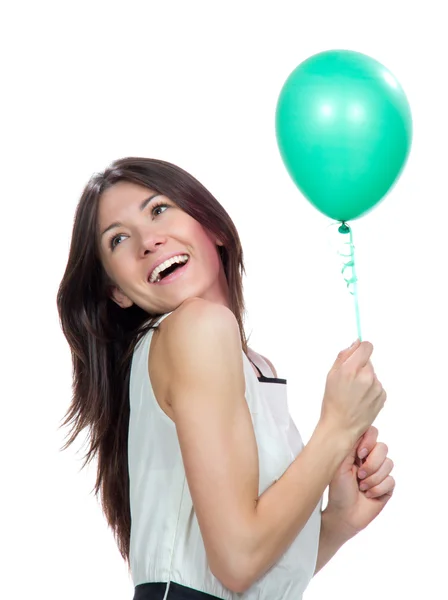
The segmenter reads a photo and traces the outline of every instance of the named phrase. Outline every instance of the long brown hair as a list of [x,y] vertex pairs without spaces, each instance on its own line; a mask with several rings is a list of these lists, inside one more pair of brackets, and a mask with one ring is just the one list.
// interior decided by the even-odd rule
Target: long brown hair
[[95,495],[101,492],[101,504],[108,523],[112,530],[122,556],[129,565],[130,528],[131,524],[127,443],[129,424],[129,383],[131,359],[136,343],[154,324],[159,315],[150,315],[136,305],[126,309],[119,308],[109,295],[110,284],[100,260],[97,223],[99,199],[104,191],[120,181],[126,181],[141,185],[167,197],[222,241],[223,245],[218,247],[228,284],[230,305],[239,325],[243,349],[247,354],[247,343],[243,322],[245,312],[242,279],[244,273],[243,252],[237,231],[229,215],[209,191],[192,176],[175,165],[160,160],[141,158],[125,158],[113,162],[104,172],[93,175],[83,192],[76,211],[67,266],[58,291],[57,303],[62,330],[70,346],[73,364],[73,397],[61,427],[70,424],[69,438],[62,449],[69,447],[84,428],[88,427],[89,443],[82,469],[97,455],[98,461]]

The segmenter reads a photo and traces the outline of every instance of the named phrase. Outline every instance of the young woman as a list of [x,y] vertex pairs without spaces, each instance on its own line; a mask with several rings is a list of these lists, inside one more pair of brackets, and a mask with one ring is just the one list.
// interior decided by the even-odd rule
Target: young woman
[[[370,519],[346,495],[347,480],[360,495],[354,458],[361,438],[369,456],[366,462],[368,488],[384,506],[394,487],[384,449],[376,441],[376,430],[370,426],[387,398],[370,363],[372,344],[358,342],[340,354],[328,376],[319,423],[305,448],[288,411],[285,380],[278,377],[271,363],[248,347],[243,325],[243,254],[237,231],[226,211],[198,181],[177,166],[158,160],[127,158],[115,162],[103,173],[94,175],[85,188],[77,208],[68,263],[58,294],[58,308],[63,330],[71,348],[74,367],[74,396],[64,424],[74,424],[66,448],[86,426],[90,432],[90,446],[86,461],[98,456],[96,493],[101,492],[103,508],[122,555],[131,568],[136,600],[222,598],[298,600],[315,572]],[[330,483],[330,502],[321,515],[322,493]]]

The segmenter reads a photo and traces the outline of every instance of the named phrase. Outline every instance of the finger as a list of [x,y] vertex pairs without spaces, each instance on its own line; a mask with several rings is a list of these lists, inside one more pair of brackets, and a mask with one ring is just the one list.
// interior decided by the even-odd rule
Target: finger
[[358,479],[365,479],[370,476],[374,474],[380,468],[387,456],[388,450],[387,445],[381,442],[377,442],[358,472]]
[[360,344],[360,340],[358,338],[349,348],[345,349],[340,352],[339,353],[334,364],[333,369],[337,369],[338,368],[356,351]]
[[379,484],[386,479],[393,469],[394,465],[393,461],[389,458],[386,458],[380,468],[373,474],[365,479],[362,480],[360,486],[360,491],[365,491],[371,489]]
[[364,434],[361,438],[357,446],[357,451],[358,457],[362,459],[366,457],[372,451],[375,446],[377,442],[378,434],[379,433],[377,428],[371,425],[368,430]]
[[381,497],[387,497],[387,499],[392,496],[395,486],[396,482],[392,476],[388,476],[385,480],[378,485],[372,488],[365,493],[366,498],[371,498],[384,499]]
[[381,383],[375,373],[372,365],[370,360],[367,365],[359,370],[356,374],[358,378],[358,381],[362,383],[366,388],[365,395],[366,402],[371,403],[375,403],[380,396],[383,388]]
[[[346,358],[343,364],[350,370],[357,372],[368,365],[371,356],[373,352],[373,346],[370,342],[364,341],[356,347],[354,352],[350,353],[352,354]],[[372,370],[373,371],[372,364],[371,366]]]

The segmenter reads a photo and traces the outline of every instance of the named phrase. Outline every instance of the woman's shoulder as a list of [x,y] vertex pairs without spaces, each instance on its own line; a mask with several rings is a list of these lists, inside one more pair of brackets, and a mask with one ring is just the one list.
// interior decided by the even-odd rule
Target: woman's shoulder
[[163,322],[165,331],[178,334],[185,332],[187,334],[200,328],[204,331],[211,327],[226,326],[233,322],[237,324],[236,318],[230,309],[223,305],[219,304],[198,297],[194,297],[186,300],[167,317]]
[[161,323],[159,335],[161,346],[170,354],[180,354],[184,352],[194,352],[198,350],[198,346],[208,345],[212,343],[218,343],[222,340],[231,340],[240,345],[239,328],[235,316],[230,309],[223,305],[208,301],[201,298],[190,298],[184,302],[176,309]]
[[[192,298],[187,301],[164,320],[157,337],[156,343],[153,348],[153,363],[158,365],[160,377],[169,385],[173,385],[179,382],[190,382],[205,373],[212,378],[218,365],[225,365],[227,370],[235,369],[236,373],[241,366],[238,362],[238,355],[241,362],[241,343],[238,324],[232,312],[224,306],[201,299]],[[165,377],[160,373],[166,373]]]

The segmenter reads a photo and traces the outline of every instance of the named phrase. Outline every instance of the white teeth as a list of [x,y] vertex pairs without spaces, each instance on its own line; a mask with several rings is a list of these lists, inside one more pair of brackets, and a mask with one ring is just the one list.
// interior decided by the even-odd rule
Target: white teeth
[[188,255],[179,255],[172,257],[156,267],[152,272],[148,282],[152,283],[159,282],[161,279],[160,275],[162,271],[163,271],[170,266],[175,263],[186,263],[188,259]]

